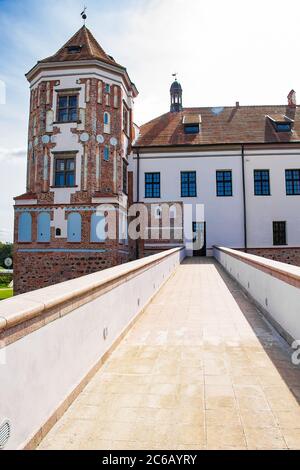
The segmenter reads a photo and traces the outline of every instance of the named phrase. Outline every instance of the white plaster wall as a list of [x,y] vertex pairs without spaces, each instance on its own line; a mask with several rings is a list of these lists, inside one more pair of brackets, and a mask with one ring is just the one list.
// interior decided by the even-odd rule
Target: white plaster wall
[[[105,70],[96,65],[90,65],[83,68],[76,68],[76,66],[69,69],[65,68],[58,72],[57,69],[49,70],[45,70],[41,71],[38,75],[33,81],[31,85],[33,89],[42,81],[49,80],[61,80],[68,79],[68,77],[72,79],[75,78],[96,78],[102,80],[102,81],[111,85],[115,84],[121,86],[122,90],[122,95],[125,100],[127,105],[131,108],[133,101],[130,94],[127,89],[123,77],[122,78],[117,70],[115,74],[113,70]],[[77,83],[76,87],[80,86]]]
[[[196,204],[204,205],[204,219],[206,223],[207,249],[211,248],[215,244],[232,247],[242,247],[244,242],[243,219],[242,180],[242,174],[241,159],[238,154],[223,151],[211,153],[207,152],[188,154],[154,154],[140,155],[140,189],[139,200],[145,202],[182,201],[185,205],[185,234],[192,225],[192,221],[203,221],[196,216]],[[216,170],[225,170],[232,169],[233,189],[233,197],[216,197]],[[197,198],[181,198],[180,171],[197,171]],[[144,176],[145,172],[161,172],[161,199],[150,199],[144,198],[145,187]],[[129,169],[137,174],[137,160],[131,156]],[[136,200],[136,178],[135,176],[134,188]],[[190,215],[187,208],[188,204],[192,207]]]
[[53,219],[50,224],[51,226],[52,227],[61,229],[61,235],[59,236],[55,235],[57,239],[58,238],[67,238],[67,220],[65,212],[66,211],[62,208],[54,208],[53,211]]
[[[163,153],[140,154],[140,201],[150,202],[177,201],[182,201],[193,206],[193,216],[185,215],[185,232],[190,226],[192,220],[196,220],[194,211],[196,204],[204,204],[204,219],[206,223],[208,251],[213,245],[240,248],[244,247],[244,221],[241,151],[220,152],[212,151],[211,152]],[[247,213],[247,235],[249,247],[273,247],[273,229],[272,222],[282,220],[287,222],[287,240],[288,246],[300,247],[300,196],[286,196],[285,170],[291,168],[300,168],[300,152],[294,149],[289,150],[280,148],[276,150],[245,151],[245,182]],[[180,198],[180,171],[193,170],[197,172],[197,198]],[[232,169],[233,183],[233,197],[216,197],[216,170]],[[144,172],[161,172],[161,199],[144,199]],[[271,196],[254,196],[254,169],[270,169]],[[130,155],[130,161],[129,170],[134,172],[134,198],[137,199],[137,161],[136,156]],[[189,249],[191,245],[187,240],[186,244]]]
[[[294,169],[300,168],[300,152],[277,150],[278,151],[266,152],[263,156],[262,152],[247,152],[245,160],[245,179],[247,199],[247,209],[248,247],[269,247],[273,246],[273,221],[286,221],[287,235],[287,242],[288,246],[300,246],[300,196],[286,196],[285,173],[285,169]],[[254,169],[270,169],[270,184],[271,196],[254,196],[254,178],[253,173]]]
[[[24,337],[5,348],[6,362],[0,366],[0,423],[9,418],[11,425],[11,434],[6,449],[22,448],[33,434],[37,432],[40,428],[105,353],[126,327],[148,302],[172,273],[184,257],[184,249],[166,258],[137,276],[87,304],[78,308],[69,314]],[[108,276],[117,271],[119,267],[106,269]],[[108,327],[108,337],[104,341],[103,330]],[[139,261],[130,263],[133,268]]]
[[[299,289],[264,272],[217,249],[214,249],[214,256],[230,275],[249,292],[249,294],[281,327],[286,332],[294,339],[300,339],[300,289]],[[269,261],[269,265],[276,264],[280,264],[283,268],[285,263],[278,263]],[[299,270],[300,276],[300,268],[292,267]]]

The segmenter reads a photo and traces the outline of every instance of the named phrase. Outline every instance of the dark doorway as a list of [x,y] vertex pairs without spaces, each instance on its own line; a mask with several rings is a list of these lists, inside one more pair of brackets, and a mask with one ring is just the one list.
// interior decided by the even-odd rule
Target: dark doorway
[[193,222],[193,237],[194,235],[193,242],[193,256],[206,256],[206,222]]

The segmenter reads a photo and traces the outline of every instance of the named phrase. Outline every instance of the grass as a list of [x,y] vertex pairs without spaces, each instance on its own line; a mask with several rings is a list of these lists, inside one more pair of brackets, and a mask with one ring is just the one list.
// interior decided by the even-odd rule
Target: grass
[[3,300],[9,298],[13,296],[13,289],[11,288],[0,288],[0,300]]

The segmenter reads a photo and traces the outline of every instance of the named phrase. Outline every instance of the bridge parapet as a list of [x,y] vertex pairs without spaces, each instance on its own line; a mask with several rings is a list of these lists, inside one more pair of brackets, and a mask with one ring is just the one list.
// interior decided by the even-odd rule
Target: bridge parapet
[[10,437],[5,448],[9,449],[26,448],[34,448],[60,417],[85,386],[136,320],[153,297],[174,272],[185,256],[185,249],[181,247],[168,250],[158,254],[72,280],[17,296],[0,303],[0,427],[3,422],[9,421],[11,428]]
[[242,252],[228,248],[214,246],[214,257],[233,278],[240,284],[243,289],[252,299],[267,318],[284,338],[291,344],[296,340],[300,340],[300,267],[291,265]]

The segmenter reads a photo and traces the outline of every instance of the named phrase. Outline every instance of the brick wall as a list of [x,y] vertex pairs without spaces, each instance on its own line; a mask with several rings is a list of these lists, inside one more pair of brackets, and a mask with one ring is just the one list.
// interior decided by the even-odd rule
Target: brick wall
[[117,250],[104,253],[42,253],[24,253],[17,252],[14,256],[14,291],[15,295],[45,287],[82,276],[124,263],[128,261],[128,255],[121,253]]
[[[18,294],[60,282],[123,263],[129,260],[129,247],[123,243],[119,243],[118,234],[118,205],[114,204],[117,216],[116,239],[98,243],[90,243],[90,231],[91,215],[96,205],[92,203],[93,197],[106,197],[118,199],[122,193],[123,185],[123,176],[124,138],[122,112],[122,92],[119,84],[112,84],[110,90],[110,100],[106,100],[105,81],[94,78],[78,78],[75,84],[82,86],[85,94],[84,130],[80,124],[75,122],[71,129],[82,146],[81,154],[87,157],[87,177],[85,182],[83,177],[84,171],[83,157],[81,164],[81,179],[75,183],[82,186],[71,196],[70,205],[54,205],[54,193],[50,190],[54,183],[50,181],[51,167],[51,151],[55,151],[56,143],[51,140],[51,136],[69,132],[68,128],[56,122],[57,116],[53,116],[54,122],[52,128],[47,128],[47,113],[54,109],[54,102],[58,96],[54,89],[60,84],[59,80],[51,81],[43,81],[31,91],[28,139],[28,165],[27,194],[19,199],[37,199],[37,205],[27,207],[22,204],[22,208],[31,210],[32,220],[32,243],[18,243],[18,223],[20,212],[15,211],[15,224],[14,291]],[[51,239],[49,243],[37,243],[37,209],[50,209],[51,218],[53,222],[53,210],[64,209],[66,219],[69,210],[77,210],[82,216],[82,241],[78,243],[71,243],[65,238],[56,236],[55,229],[61,227],[51,227]],[[104,112],[110,113],[110,133],[104,133]],[[96,159],[101,158],[101,178],[97,179]],[[108,161],[104,160],[104,149],[107,144],[111,147]],[[44,182],[45,168],[45,153],[48,157],[48,179]],[[80,135],[84,132],[89,133],[89,140],[83,144],[80,140]],[[104,138],[104,142],[100,145],[95,137],[100,133]],[[110,143],[111,137],[115,137],[119,143],[114,148]],[[47,134],[50,138],[49,143],[43,143],[41,138]],[[85,211],[80,210],[81,205],[85,205]],[[94,252],[80,252],[88,249]],[[114,168],[115,161],[117,167],[116,174]],[[96,250],[108,250],[101,253]],[[65,148],[66,152],[73,149]],[[28,193],[33,196],[28,198]],[[52,250],[62,250],[57,252]]]
[[300,266],[300,248],[290,248],[250,248],[246,251],[250,254],[252,254],[260,256],[273,260],[293,265]]

